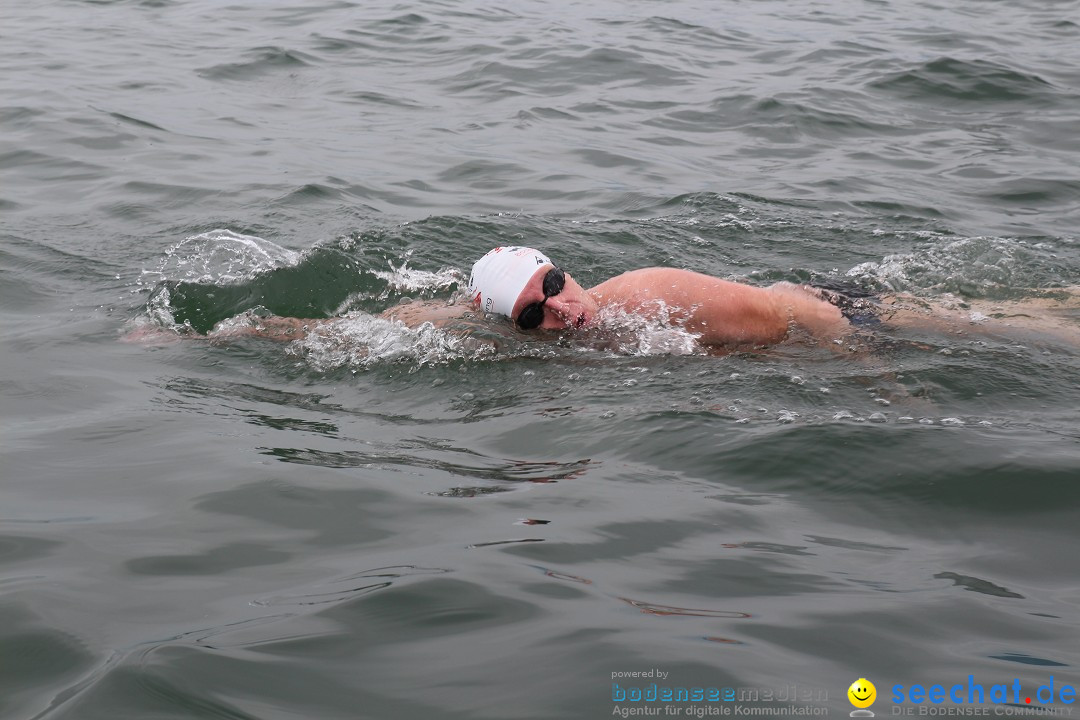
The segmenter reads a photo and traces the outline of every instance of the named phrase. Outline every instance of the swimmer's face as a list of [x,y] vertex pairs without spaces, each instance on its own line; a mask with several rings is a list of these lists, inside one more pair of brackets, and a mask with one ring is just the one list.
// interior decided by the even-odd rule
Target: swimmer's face
[[543,284],[545,276],[555,266],[547,264],[539,267],[518,297],[513,308],[512,317],[516,320],[524,308],[530,304],[542,302],[543,318],[539,328],[552,330],[584,327],[594,322],[599,307],[596,302],[568,273],[564,273],[565,280],[562,290],[556,294],[545,296]]
[[866,708],[873,704],[876,698],[876,689],[874,685],[864,678],[860,678],[851,685],[848,690],[848,697],[853,706],[860,708]]

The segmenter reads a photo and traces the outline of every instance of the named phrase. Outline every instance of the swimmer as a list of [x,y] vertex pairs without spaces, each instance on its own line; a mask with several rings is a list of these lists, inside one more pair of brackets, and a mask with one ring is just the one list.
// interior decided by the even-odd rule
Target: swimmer
[[[379,315],[415,327],[428,322],[443,328],[475,311],[507,317],[519,331],[574,331],[596,325],[605,313],[611,312],[674,323],[695,334],[703,346],[733,349],[773,346],[795,336],[821,341],[842,341],[861,329],[908,328],[955,332],[960,327],[982,335],[1019,336],[1027,329],[1080,345],[1080,328],[1073,317],[1053,317],[1052,311],[1080,311],[1079,294],[1068,293],[1066,302],[954,303],[953,307],[901,295],[875,297],[858,289],[803,285],[784,281],[762,288],[681,269],[655,267],[629,271],[587,289],[541,251],[526,247],[496,247],[473,264],[467,288],[469,303],[446,304],[440,301],[415,302],[394,306]],[[211,332],[210,337],[254,336],[285,341],[298,340],[336,319],[306,319],[262,316],[252,325],[224,326]]]
[[546,329],[551,330],[578,329],[595,324],[602,310],[614,310],[651,319],[665,318],[697,335],[702,345],[759,346],[775,344],[785,339],[793,328],[800,328],[817,337],[836,337],[845,334],[849,326],[840,309],[805,287],[782,281],[764,289],[685,270],[670,268],[647,268],[624,273],[587,290],[540,251],[522,247],[495,248],[474,264],[467,289],[474,307],[510,318],[520,330]]
[[[696,334],[703,345],[739,347],[771,345],[783,341],[794,327],[820,338],[842,336],[851,328],[840,308],[823,299],[816,290],[784,281],[763,289],[690,271],[670,268],[648,268],[628,272],[585,290],[571,275],[538,250],[524,247],[497,247],[474,263],[467,288],[469,302],[451,306],[440,302],[415,302],[392,307],[380,315],[414,327],[427,322],[443,327],[468,312],[477,310],[510,318],[518,330],[576,330],[596,325],[603,310],[619,311],[649,319],[663,318]],[[282,340],[296,340],[329,321],[273,317],[259,319],[257,328],[235,328],[229,335],[243,334]]]
[[[510,318],[519,330],[575,330],[595,324],[604,311],[616,311],[653,320],[667,320],[695,334],[702,345],[732,349],[771,346],[795,337],[839,343],[860,330],[903,329],[964,332],[1012,340],[1056,340],[1080,347],[1080,295],[1075,287],[1043,293],[1046,297],[1000,302],[929,302],[906,294],[877,297],[856,287],[812,286],[783,281],[761,288],[682,269],[653,267],[626,272],[587,290],[540,251],[523,247],[494,248],[474,264],[467,289],[474,308]],[[384,311],[384,317],[395,317],[408,324],[422,318],[425,309],[405,306]]]

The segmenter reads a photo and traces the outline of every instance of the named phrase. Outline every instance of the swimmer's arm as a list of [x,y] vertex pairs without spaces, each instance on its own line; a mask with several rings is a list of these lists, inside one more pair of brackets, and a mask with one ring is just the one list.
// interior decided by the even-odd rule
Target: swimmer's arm
[[415,301],[394,306],[380,313],[378,317],[401,322],[407,326],[413,328],[428,322],[436,327],[445,327],[467,316],[470,309],[466,303],[449,304],[445,301],[434,300],[432,301]]
[[663,305],[671,320],[684,323],[687,329],[700,335],[701,343],[711,345],[770,345],[785,339],[792,321],[817,334],[825,335],[847,326],[838,310],[789,283],[779,283],[769,288],[761,288],[724,280],[692,271],[669,268],[649,268],[623,274],[590,290],[601,303],[619,306],[630,312],[655,316]]
[[[212,339],[251,337],[287,342],[303,339],[313,332],[330,323],[335,322],[337,318],[316,319],[272,316],[256,318],[252,321],[241,324],[232,324],[227,322],[216,327],[206,336]],[[448,305],[442,301],[414,302],[395,306],[381,313],[377,317],[401,322],[409,327],[416,327],[426,322],[438,327],[443,327],[464,316],[467,308],[454,305]]]
[[[286,342],[301,340],[325,326],[337,322],[340,318],[301,318],[278,316],[263,317],[245,314],[240,317],[222,321],[204,336],[193,331],[181,332],[146,325],[129,331],[120,339],[124,342],[146,344],[160,344],[187,339],[225,340],[246,337],[251,337]],[[381,312],[377,317],[401,322],[412,329],[427,322],[439,328],[445,327],[462,318],[468,317],[468,305],[449,305],[443,301],[405,303]]]
[[[212,340],[242,337],[254,337],[284,342],[290,342],[302,339],[326,325],[336,322],[339,318],[300,318],[277,316],[248,318],[243,322],[224,321],[214,328],[206,337]],[[443,327],[464,316],[467,307],[448,305],[443,301],[410,302],[395,306],[379,314],[380,318],[399,321],[409,327],[416,327],[424,323],[430,323],[437,327]]]
[[625,273],[597,286],[590,291],[602,306],[618,307],[629,313],[653,317],[662,317],[680,324],[700,336],[700,342],[710,345],[768,344],[781,341],[787,332],[787,322],[779,307],[763,290],[690,271],[671,268],[647,268]]
[[705,276],[705,280],[688,281],[688,301],[693,309],[687,328],[702,333],[702,342],[709,344],[768,345],[783,342],[794,327],[821,340],[838,339],[851,333],[852,327],[839,309],[816,294],[811,287],[781,281],[765,289]]
[[271,316],[269,317],[259,317],[250,322],[235,324],[228,321],[219,324],[206,336],[211,339],[221,339],[241,337],[255,337],[285,342],[303,339],[318,328],[333,321],[330,319],[317,319]]

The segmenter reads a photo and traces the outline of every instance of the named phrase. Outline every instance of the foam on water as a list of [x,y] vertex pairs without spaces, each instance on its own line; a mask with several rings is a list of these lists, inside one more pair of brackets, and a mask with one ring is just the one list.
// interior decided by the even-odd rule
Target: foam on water
[[1022,239],[1003,237],[970,237],[948,240],[947,236],[926,232],[930,244],[912,252],[886,255],[881,261],[860,263],[845,273],[864,285],[882,287],[897,291],[953,292],[971,296],[991,295],[1014,288],[1035,286],[1047,280],[1033,275],[1033,268],[1053,269],[1055,257],[1045,243],[1030,244]]

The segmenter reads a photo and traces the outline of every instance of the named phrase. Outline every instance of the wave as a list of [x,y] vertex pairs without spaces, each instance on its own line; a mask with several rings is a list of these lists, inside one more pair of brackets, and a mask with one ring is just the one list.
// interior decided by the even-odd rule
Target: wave
[[209,80],[246,80],[269,73],[284,71],[291,72],[317,64],[315,58],[309,54],[280,47],[256,47],[247,51],[248,61],[218,64],[198,70],[198,74]]
[[872,82],[868,87],[900,95],[908,99],[934,104],[940,103],[943,99],[981,104],[986,103],[1011,102],[1033,103],[1046,99],[1047,93],[1053,90],[1053,85],[1038,75],[1018,71],[998,63],[985,60],[965,60],[949,57],[941,57]]

